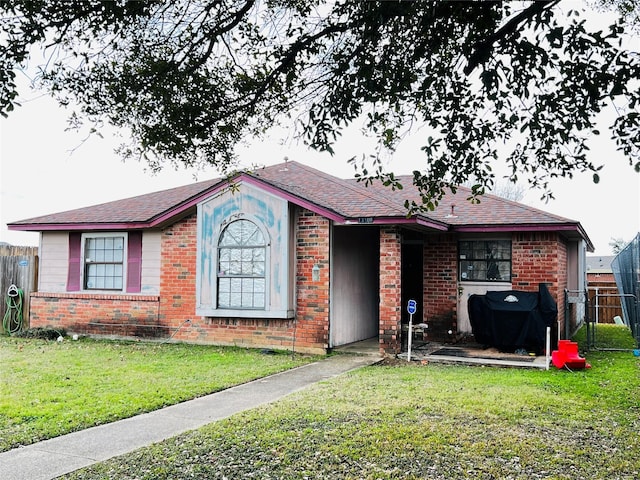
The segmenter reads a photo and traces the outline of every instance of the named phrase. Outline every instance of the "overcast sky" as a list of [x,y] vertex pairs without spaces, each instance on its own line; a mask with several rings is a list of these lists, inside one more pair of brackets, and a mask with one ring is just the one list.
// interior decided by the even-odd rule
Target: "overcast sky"
[[[5,223],[110,201],[185,184],[195,179],[203,180],[220,176],[215,169],[203,171],[169,169],[154,176],[145,170],[145,165],[135,162],[125,163],[112,151],[118,142],[106,130],[104,139],[96,137],[83,141],[84,134],[66,130],[66,120],[70,112],[60,108],[49,98],[24,89],[22,99],[22,105],[6,119],[0,118],[0,240],[15,245],[38,245],[38,233],[8,231]],[[610,243],[612,238],[621,238],[629,242],[640,230],[640,174],[635,173],[625,157],[618,153],[602,128],[603,134],[591,147],[590,155],[595,164],[604,164],[600,184],[594,184],[590,174],[576,174],[573,179],[557,179],[552,186],[556,199],[546,203],[540,201],[541,191],[528,191],[522,203],[580,222],[595,245],[597,255],[611,255]],[[277,133],[272,141],[254,143],[240,151],[242,166],[279,164],[286,157],[340,177],[351,177],[354,171],[346,159],[362,155],[363,140],[355,128],[337,147],[335,157],[307,151],[301,146],[279,144]],[[403,143],[387,168],[397,174],[409,173],[422,167],[423,158],[419,149],[421,133],[417,132],[414,136]],[[506,171],[499,161],[493,171]]]
[[[50,98],[33,96],[8,118],[1,120],[0,209],[0,240],[16,245],[38,245],[38,235],[34,233],[9,231],[5,224],[9,222],[100,203],[181,185],[194,181],[217,177],[219,173],[212,169],[205,171],[184,170],[180,171],[166,170],[155,176],[146,172],[143,164],[133,162],[125,164],[113,151],[116,141],[108,135],[103,139],[96,137],[83,142],[83,135],[65,130],[68,112],[58,108]],[[610,255],[609,241],[613,238],[632,239],[640,229],[640,176],[633,171],[624,158],[604,139],[590,152],[597,163],[604,163],[600,184],[594,184],[590,174],[578,174],[572,179],[557,180],[553,185],[556,199],[546,204],[539,200],[540,191],[528,191],[523,203],[581,222],[594,244],[598,255]],[[334,157],[307,152],[301,147],[279,145],[276,141],[259,143],[244,149],[241,155],[243,166],[280,163],[286,157],[341,177],[352,177],[353,169],[345,160],[361,153],[362,142],[356,134],[340,144]],[[419,139],[410,139],[399,149],[389,168],[399,175],[420,168],[422,159],[416,146]]]

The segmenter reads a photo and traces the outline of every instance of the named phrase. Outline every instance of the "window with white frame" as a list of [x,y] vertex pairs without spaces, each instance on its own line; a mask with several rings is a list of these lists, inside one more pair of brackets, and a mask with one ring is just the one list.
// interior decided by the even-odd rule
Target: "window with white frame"
[[85,236],[84,240],[83,257],[84,268],[83,273],[83,288],[86,290],[109,290],[122,291],[124,284],[125,246],[125,237],[121,235],[112,235],[107,236]]
[[512,264],[511,247],[511,241],[507,240],[469,240],[459,242],[459,279],[462,281],[484,281],[507,282],[511,282],[511,268]]
[[217,299],[218,308],[225,309],[265,309],[266,301],[266,269],[267,261],[265,236],[258,226],[250,220],[240,219],[229,223],[223,230],[218,241]]

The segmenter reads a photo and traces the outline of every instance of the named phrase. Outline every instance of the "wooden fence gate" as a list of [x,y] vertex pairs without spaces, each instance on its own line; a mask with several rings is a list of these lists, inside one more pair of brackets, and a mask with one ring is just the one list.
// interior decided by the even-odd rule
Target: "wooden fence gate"
[[[0,319],[3,319],[7,309],[6,298],[10,286],[14,285],[23,291],[23,329],[28,328],[29,310],[29,298],[31,293],[37,291],[38,263],[38,247],[0,246]],[[0,332],[5,334],[1,321],[0,323]]]

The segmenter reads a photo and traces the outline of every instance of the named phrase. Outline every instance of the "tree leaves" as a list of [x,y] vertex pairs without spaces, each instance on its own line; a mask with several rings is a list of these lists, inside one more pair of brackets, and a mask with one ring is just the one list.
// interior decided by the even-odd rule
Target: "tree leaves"
[[138,2],[116,1],[62,2],[0,2],[0,113],[5,115],[18,105],[14,70],[27,62],[30,47],[48,48],[57,61],[41,65],[40,84],[65,105],[77,105],[76,120],[89,122],[97,128],[106,122],[130,132],[131,141],[119,150],[124,157],[143,158],[152,167],[209,164],[230,168],[234,163],[236,146],[247,138],[263,136],[274,125],[287,123],[310,148],[331,153],[343,130],[356,123],[379,142],[374,152],[364,152],[359,178],[400,188],[396,177],[382,169],[380,154],[395,151],[400,141],[418,124],[428,132],[423,148],[424,166],[412,181],[422,189],[425,201],[409,208],[433,208],[446,191],[471,179],[474,199],[495,185],[492,161],[505,160],[516,177],[528,177],[531,185],[548,194],[548,179],[591,170],[596,181],[600,167],[588,154],[588,141],[601,130],[596,127],[602,112],[613,105],[617,114],[609,132],[631,165],[640,166],[640,57],[623,46],[624,20],[601,31],[590,29],[582,12],[564,13],[555,1],[531,2],[518,9],[508,2],[389,1],[383,2],[272,0],[198,0]]

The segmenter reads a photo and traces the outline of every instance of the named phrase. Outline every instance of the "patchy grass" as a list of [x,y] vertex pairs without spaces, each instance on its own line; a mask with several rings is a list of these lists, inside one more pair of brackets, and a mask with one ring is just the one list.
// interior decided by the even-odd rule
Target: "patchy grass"
[[60,342],[2,336],[0,340],[0,393],[0,451],[6,450],[88,427],[128,417],[217,391],[309,362],[313,357],[292,356],[284,353],[264,354],[257,350],[178,344],[161,344],[96,341],[88,339]]
[[[637,348],[636,343],[628,327],[614,324],[593,324],[592,340],[594,343],[595,350],[600,349],[633,349]],[[587,330],[585,325],[574,335],[574,340],[579,343],[582,351],[587,348]]]
[[327,479],[575,479],[586,478],[635,479],[640,478],[640,359],[627,352],[590,352],[587,357],[593,368],[574,372],[553,369],[546,371],[399,362],[364,368],[308,388],[271,405],[255,409],[64,477],[68,479],[181,479],[194,478]]

